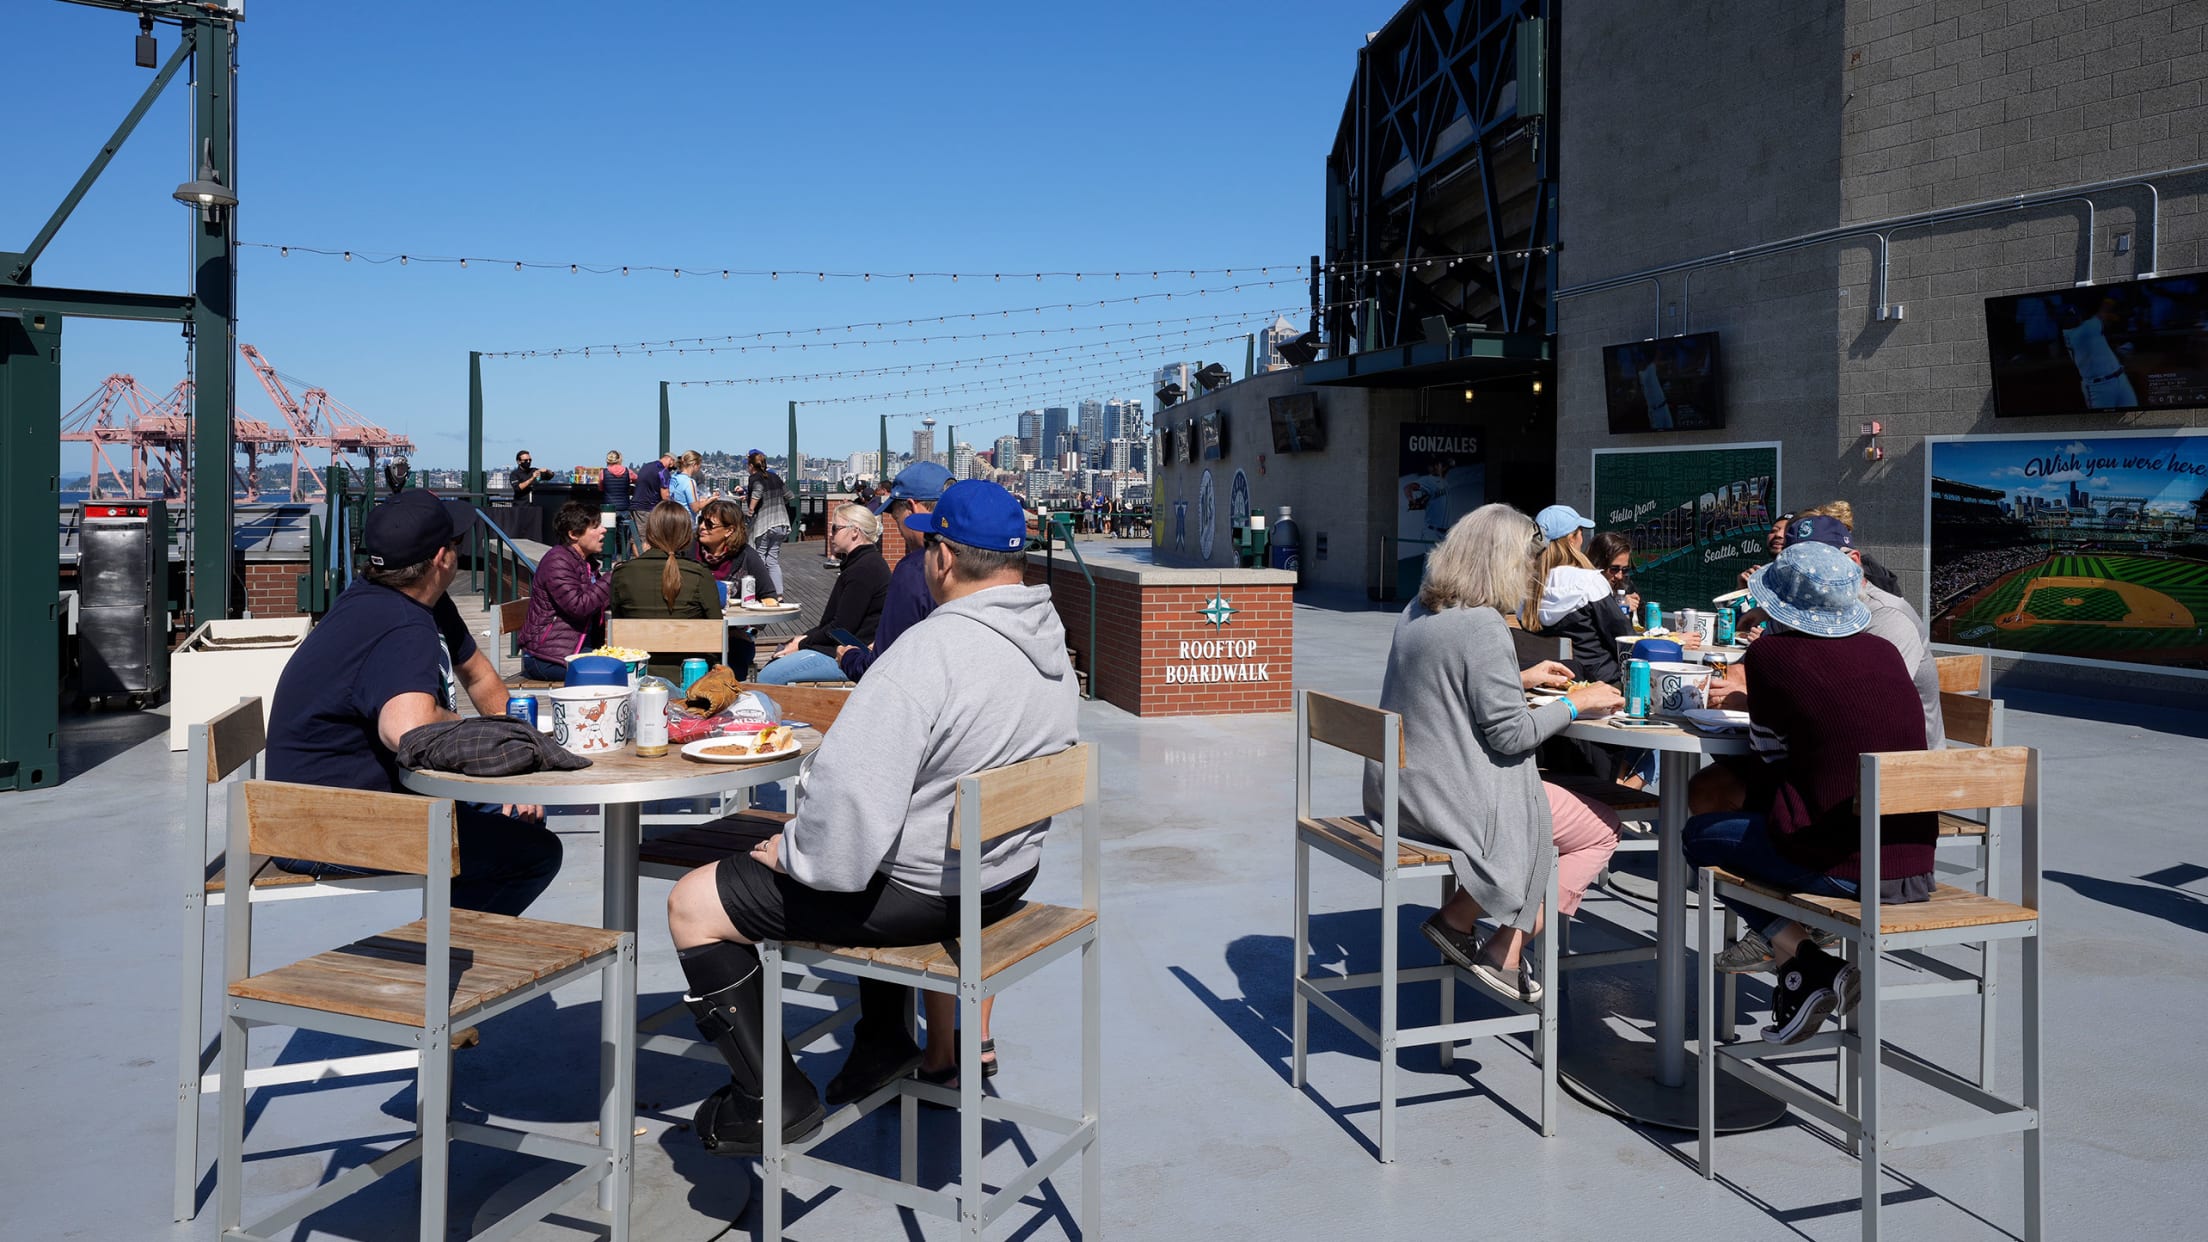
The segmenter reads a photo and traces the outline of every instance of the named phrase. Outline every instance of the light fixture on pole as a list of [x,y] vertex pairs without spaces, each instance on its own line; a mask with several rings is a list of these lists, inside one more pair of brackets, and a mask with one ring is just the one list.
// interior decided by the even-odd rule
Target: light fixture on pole
[[1155,391],[1155,395],[1160,404],[1161,409],[1176,404],[1184,398],[1185,394],[1182,388],[1176,383],[1169,382]]
[[211,143],[203,156],[198,178],[181,184],[173,191],[173,197],[187,206],[199,209],[209,223],[216,219],[220,211],[237,205],[239,201],[235,193],[222,183],[211,162]]
[[1291,365],[1298,366],[1306,365],[1316,360],[1321,347],[1320,335],[1315,332],[1306,332],[1282,343],[1280,349],[1281,357]]
[[1207,393],[1226,386],[1232,382],[1232,376],[1222,364],[1215,362],[1204,366],[1195,373],[1194,378]]

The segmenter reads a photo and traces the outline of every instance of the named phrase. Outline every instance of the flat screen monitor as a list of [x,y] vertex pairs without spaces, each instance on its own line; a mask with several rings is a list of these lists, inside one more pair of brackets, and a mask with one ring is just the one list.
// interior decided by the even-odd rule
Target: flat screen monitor
[[1673,430],[1714,430],[1725,426],[1718,333],[1704,332],[1610,346],[1602,351],[1609,427],[1612,434]]
[[2208,276],[2196,274],[2074,287],[1985,300],[1990,371],[1997,417],[2121,412],[2208,406]]
[[1278,454],[1320,450],[1325,447],[1324,433],[1320,423],[1314,394],[1307,392],[1269,398],[1269,409],[1273,451]]
[[1223,459],[1227,450],[1227,438],[1226,419],[1223,411],[1213,411],[1203,415],[1198,419],[1199,455],[1202,460],[1210,461]]
[[1195,432],[1195,425],[1193,419],[1182,419],[1175,424],[1175,456],[1178,462],[1186,464],[1193,460],[1193,448]]

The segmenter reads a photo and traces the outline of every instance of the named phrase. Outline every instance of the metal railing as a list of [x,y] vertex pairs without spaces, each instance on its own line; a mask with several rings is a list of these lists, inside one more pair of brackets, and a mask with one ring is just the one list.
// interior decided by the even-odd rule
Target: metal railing
[[1053,588],[1055,531],[1061,534],[1086,582],[1088,590],[1088,635],[1083,654],[1089,665],[1084,698],[1095,699],[1098,676],[1098,656],[1096,643],[1097,599],[1096,580],[1085,562],[1073,533],[1073,515],[1069,513],[1051,513],[1045,515],[1043,544],[1046,557],[1045,585]]
[[470,589],[479,592],[484,606],[489,609],[524,598],[524,571],[532,581],[537,561],[523,551],[490,517],[485,509],[479,506],[475,509],[477,521],[474,532],[470,571]]

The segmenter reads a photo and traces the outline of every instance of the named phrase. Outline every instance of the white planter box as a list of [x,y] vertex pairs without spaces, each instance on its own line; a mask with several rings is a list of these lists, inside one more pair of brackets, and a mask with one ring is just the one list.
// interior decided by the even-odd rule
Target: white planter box
[[257,696],[262,700],[264,717],[286,664],[312,625],[310,617],[258,619],[207,621],[194,630],[171,656],[171,685],[169,747],[172,751],[187,749],[189,726],[203,722],[246,697]]

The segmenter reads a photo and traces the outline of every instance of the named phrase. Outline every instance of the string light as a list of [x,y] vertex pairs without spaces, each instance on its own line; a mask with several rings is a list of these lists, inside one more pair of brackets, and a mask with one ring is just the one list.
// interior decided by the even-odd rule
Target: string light
[[[779,270],[724,268],[718,265],[608,264],[497,258],[485,260],[496,264],[514,263],[516,267],[555,270],[564,265],[573,274],[628,274],[632,271],[698,275],[720,272],[727,276],[764,276],[778,280]],[[1079,280],[1088,275],[1105,274],[1072,269],[1011,272],[927,271],[914,269],[905,273],[910,283],[922,278],[957,280],[963,276],[991,275],[993,282],[1024,277],[1038,281],[1054,278]],[[279,249],[287,258],[291,250],[323,256],[357,253],[365,260],[378,263],[397,256],[390,253],[343,251],[297,244],[239,241],[240,248]],[[1243,264],[1234,267],[1190,268],[1165,267],[1153,272],[1154,280],[1165,270],[1186,271],[1189,280],[1211,275],[1231,276],[1236,270],[1255,271],[1269,276],[1273,267],[1300,272],[1303,264],[1283,263],[1262,266]],[[853,279],[868,282],[875,273],[869,271],[815,268],[816,280]],[[417,255],[409,253],[406,258],[427,263],[465,263],[459,256]]]
[[[1145,346],[1138,354],[1153,353],[1162,348],[1182,350],[1244,339],[1247,334],[1239,333],[1200,339],[1191,334],[1207,329],[1186,329],[1179,331],[1038,350],[961,359],[914,362],[877,367],[764,376],[672,381],[683,387],[704,387],[792,383],[809,383],[888,375],[930,374],[948,370],[973,369],[1000,369],[1073,353],[1090,353],[1146,341],[1172,342],[1168,345]],[[678,357],[687,351],[677,349]]]

